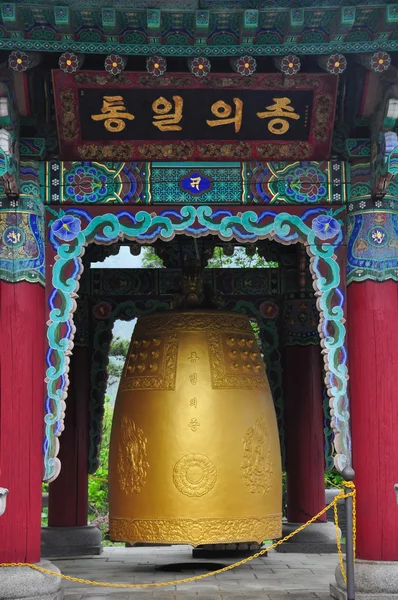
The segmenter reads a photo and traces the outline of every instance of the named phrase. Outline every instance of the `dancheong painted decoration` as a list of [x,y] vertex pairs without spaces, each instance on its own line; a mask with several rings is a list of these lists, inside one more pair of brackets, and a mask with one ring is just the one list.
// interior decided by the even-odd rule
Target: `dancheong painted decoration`
[[[252,557],[254,573],[272,563],[265,576],[239,579],[241,597],[273,595],[277,578],[278,598],[329,596],[337,600],[398,599],[398,407],[398,0],[15,0],[0,5],[0,598],[59,600],[70,593],[62,580],[40,572],[41,559],[87,556],[81,569],[90,569],[92,557],[115,542],[128,548],[106,548],[108,587],[170,586],[174,576],[119,569],[119,557],[177,557],[170,545],[194,545],[193,556],[219,557],[236,578]],[[186,579],[167,594],[229,595],[231,578],[201,581],[215,571]],[[293,575],[288,586],[278,565],[290,563],[293,552],[309,554],[331,576]],[[322,554],[337,553],[336,530],[345,546],[336,575]],[[329,521],[333,505],[349,517],[336,526]],[[357,489],[342,507],[337,487]],[[318,589],[309,589],[314,576]]]
[[202,79],[184,72],[154,78],[147,74],[125,72],[117,77],[101,72],[83,71],[69,74],[59,70],[53,72],[53,78],[61,156],[65,159],[86,160],[224,160],[271,159],[296,160],[325,159],[330,149],[338,79],[332,75],[296,75],[287,79],[281,74],[252,75],[249,80],[238,74],[210,75]]

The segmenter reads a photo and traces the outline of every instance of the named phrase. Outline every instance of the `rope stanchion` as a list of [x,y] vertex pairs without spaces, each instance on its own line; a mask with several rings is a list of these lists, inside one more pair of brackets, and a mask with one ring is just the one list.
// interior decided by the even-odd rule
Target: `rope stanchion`
[[355,498],[355,488],[352,481],[347,481],[344,486],[348,489],[352,489],[354,493],[347,493],[345,502],[346,508],[346,580],[347,600],[355,600],[355,577],[354,573],[355,567],[355,555],[356,533],[356,521],[354,521],[354,515],[356,515]]
[[[0,564],[0,567],[28,567],[42,573],[60,578],[67,581],[94,586],[110,588],[127,589],[136,589],[157,588],[183,584],[201,580],[217,575],[221,574],[248,563],[258,558],[287,541],[316,521],[331,508],[334,507],[337,543],[341,569],[345,581],[347,581],[343,558],[339,533],[337,509],[337,504],[338,500],[352,497],[354,507],[356,491],[353,482],[344,482],[344,486],[353,490],[346,493],[343,488],[338,495],[327,506],[308,521],[286,536],[282,539],[277,541],[249,557],[217,570],[191,577],[172,581],[160,582],[128,584],[108,583],[89,580],[66,575],[52,571],[31,563],[8,563]],[[355,511],[353,511],[353,529],[356,533],[356,524]]]

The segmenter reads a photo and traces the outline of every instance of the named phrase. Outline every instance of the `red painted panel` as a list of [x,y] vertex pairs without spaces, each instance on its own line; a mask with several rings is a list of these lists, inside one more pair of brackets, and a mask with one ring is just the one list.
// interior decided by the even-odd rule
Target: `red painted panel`
[[38,284],[0,282],[0,486],[9,489],[6,512],[0,519],[0,562],[34,562],[40,560],[41,495],[43,460],[42,446],[43,434],[43,425],[45,358],[45,313],[44,288]]
[[[322,395],[322,366],[320,346],[312,345],[308,346],[287,346],[284,350],[284,391],[285,413],[286,454],[288,521],[294,523],[303,523],[316,514],[325,507],[324,460],[323,418]],[[318,520],[325,521],[325,515]]]
[[391,281],[382,283],[368,282],[351,284],[348,288],[348,335],[351,413],[351,423],[353,442],[353,466],[356,473],[357,501],[357,558],[373,560],[398,560],[398,509],[393,486],[398,482],[398,284]]

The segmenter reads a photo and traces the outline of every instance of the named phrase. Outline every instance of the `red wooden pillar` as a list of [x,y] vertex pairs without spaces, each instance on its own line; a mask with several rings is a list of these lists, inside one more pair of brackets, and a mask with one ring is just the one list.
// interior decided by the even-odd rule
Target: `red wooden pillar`
[[[313,345],[303,346],[296,345],[284,347],[284,390],[286,446],[287,502],[287,518],[290,523],[303,523],[307,521],[325,507],[324,460],[323,418],[322,395],[322,368],[321,351],[319,345]],[[319,521],[325,521],[327,516],[323,515]]]
[[[305,259],[299,261],[303,291],[289,294],[284,301],[284,340],[283,363],[284,405],[287,493],[287,518],[290,523],[304,523],[325,507],[325,495],[324,474],[325,464],[324,453],[322,379],[322,358],[317,327],[319,317],[313,292],[305,291],[305,281],[309,273]],[[322,516],[318,522],[324,522],[327,516]]]
[[398,284],[393,281],[376,282],[366,281],[359,283],[351,283],[348,288],[348,315],[347,319],[349,359],[352,444],[353,452],[353,467],[356,474],[355,482],[357,490],[357,556],[361,559],[389,561],[398,561],[398,508],[394,491],[394,484],[398,483],[398,304]]
[[91,360],[89,348],[75,346],[71,357],[70,368],[70,384],[68,389],[67,406],[65,414],[65,429],[61,435],[59,456],[61,463],[61,472],[55,481],[49,485],[49,500],[48,523],[49,527],[74,527],[87,525],[88,511],[88,455],[89,433],[89,408]]
[[42,449],[43,431],[45,354],[45,305],[44,288],[38,283],[10,283],[0,280],[0,486],[9,489],[6,511],[0,519],[0,562],[36,562],[40,560],[40,546],[43,457]]

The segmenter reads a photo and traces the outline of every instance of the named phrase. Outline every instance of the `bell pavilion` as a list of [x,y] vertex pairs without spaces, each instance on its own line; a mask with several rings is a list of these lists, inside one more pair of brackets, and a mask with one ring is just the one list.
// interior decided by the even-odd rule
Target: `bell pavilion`
[[[276,540],[295,530],[325,509],[325,472],[335,469],[357,489],[354,523],[356,599],[398,599],[398,67],[398,3],[376,0],[18,0],[0,3],[0,510],[0,566],[0,598],[33,600],[63,598],[62,580],[22,564],[35,564],[53,570],[46,557],[94,555],[102,552],[101,532],[88,522],[88,480],[98,470],[110,345],[115,321],[138,319],[119,391],[110,460],[111,536],[117,542],[155,544],[190,544],[195,550],[259,548],[265,539]],[[337,552],[334,527],[323,512],[313,525],[277,548],[282,552]],[[90,266],[118,253],[126,245],[134,257],[149,247],[163,268],[95,269]],[[269,268],[208,268],[216,251],[232,258],[236,251],[262,258]],[[337,600],[352,600],[338,569],[330,582],[330,595]],[[48,527],[41,528],[42,482],[49,483]],[[287,475],[286,518],[282,521],[282,471]],[[231,471],[227,485],[222,478],[230,449]]]

